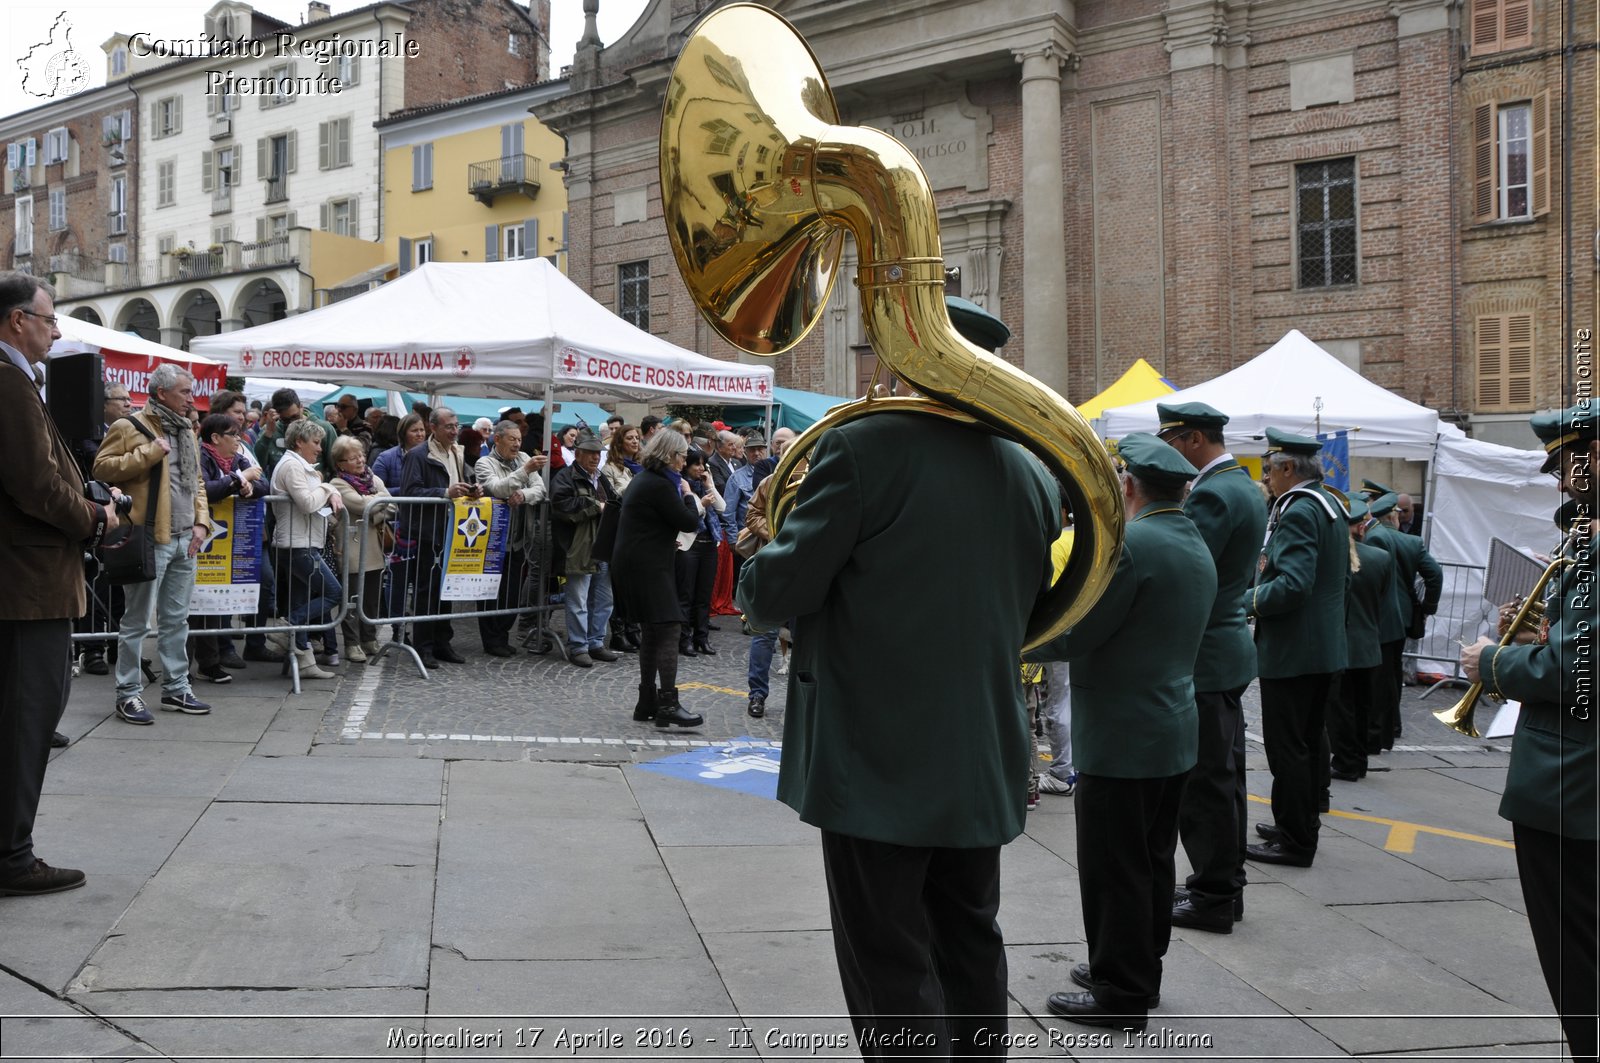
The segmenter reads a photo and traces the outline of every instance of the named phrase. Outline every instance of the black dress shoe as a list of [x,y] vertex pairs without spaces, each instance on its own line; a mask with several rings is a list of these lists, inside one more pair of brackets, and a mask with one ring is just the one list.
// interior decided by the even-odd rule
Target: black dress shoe
[[1047,1008],[1053,1014],[1069,1021],[1083,1025],[1110,1027],[1128,1030],[1144,1031],[1149,1020],[1146,1014],[1113,1012],[1101,1006],[1090,992],[1072,992],[1068,993],[1052,993],[1047,999]]
[[717,654],[717,651],[711,646],[707,640],[697,640],[694,644],[695,651],[699,654],[708,656]]
[[51,748],[67,748],[70,744],[70,738],[62,732],[56,731],[52,733]]
[[[1234,897],[1232,905],[1232,918],[1234,922],[1241,922],[1243,918],[1243,900],[1242,893]],[[1191,899],[1191,893],[1186,887],[1176,887],[1173,894],[1173,905],[1176,906]]]
[[[1070,976],[1074,983],[1088,990],[1092,990],[1093,986],[1090,967],[1088,963],[1078,963],[1071,969]],[[1147,1010],[1153,1010],[1159,1007],[1161,999],[1159,993],[1147,998]]]
[[1255,826],[1255,830],[1258,836],[1266,841],[1271,842],[1278,840],[1282,835],[1282,830],[1275,825],[1262,823]]
[[688,639],[680,640],[679,651],[681,657],[693,657],[698,655]]
[[1258,845],[1249,845],[1246,849],[1246,859],[1255,862],[1288,866],[1308,868],[1312,866],[1314,854],[1285,847],[1281,841],[1269,841]]
[[437,659],[431,655],[427,654],[420,654],[421,665],[426,669],[433,670],[439,668],[439,663]]
[[224,668],[235,670],[244,670],[247,666],[243,658],[240,657],[237,651],[231,649],[221,655],[219,662]]
[[1221,934],[1231,934],[1234,922],[1231,904],[1216,905],[1201,907],[1190,898],[1173,905],[1171,921],[1172,926],[1192,929]]
[[459,664],[465,664],[465,659],[447,643],[446,645],[435,645],[434,650],[434,656],[436,660],[446,663]]
[[1330,778],[1342,781],[1356,782],[1360,780],[1361,774],[1357,772],[1349,772],[1338,770],[1330,770]]
[[486,655],[500,658],[508,658],[514,656],[516,652],[509,646],[496,645],[483,648]]
[[749,699],[747,710],[748,715],[752,718],[763,718],[765,714],[765,697],[757,695],[752,695]]
[[36,858],[33,865],[25,871],[0,880],[0,896],[23,896],[47,894],[65,891],[83,886],[87,880],[83,871],[63,868],[52,868],[42,860]]

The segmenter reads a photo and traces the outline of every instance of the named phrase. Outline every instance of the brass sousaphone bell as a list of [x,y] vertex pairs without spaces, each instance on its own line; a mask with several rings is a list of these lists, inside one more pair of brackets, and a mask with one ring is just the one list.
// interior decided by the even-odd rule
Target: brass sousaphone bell
[[777,467],[769,514],[775,530],[793,503],[797,486],[794,470],[825,430],[872,413],[909,411],[986,427],[1031,449],[1066,487],[1075,522],[1075,544],[1065,572],[1028,618],[1026,646],[1046,642],[1082,619],[1109,583],[1121,548],[1123,523],[1120,485],[1104,448],[1080,414],[1058,394],[1008,363],[966,342],[950,323],[943,299],[944,275],[936,206],[928,180],[910,150],[890,136],[873,128],[841,126],[835,99],[810,48],[787,21],[761,6],[736,3],[703,18],[685,44],[667,87],[660,144],[663,211],[678,269],[703,316],[728,342],[754,355],[775,355],[794,347],[818,320],[837,273],[845,232],[856,240],[864,328],[882,366],[926,398],[866,397],[832,410],[789,445]]

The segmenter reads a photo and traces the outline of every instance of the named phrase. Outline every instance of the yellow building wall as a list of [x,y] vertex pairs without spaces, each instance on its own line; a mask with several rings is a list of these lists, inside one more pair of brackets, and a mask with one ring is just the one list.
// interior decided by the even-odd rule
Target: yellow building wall
[[310,233],[311,247],[310,269],[315,289],[328,289],[339,285],[357,275],[395,261],[392,251],[387,245],[312,229]]
[[563,248],[562,218],[568,201],[561,173],[550,169],[550,163],[564,159],[563,140],[531,116],[524,121],[524,154],[535,158],[527,175],[541,185],[533,199],[519,192],[502,192],[488,207],[470,194],[468,177],[470,164],[499,158],[501,149],[500,123],[433,140],[433,183],[431,189],[412,192],[412,146],[393,148],[386,152],[384,193],[388,260],[399,261],[399,239],[433,239],[433,260],[444,262],[485,262],[487,225],[502,227],[538,219],[537,247],[527,247],[525,257],[545,257]]

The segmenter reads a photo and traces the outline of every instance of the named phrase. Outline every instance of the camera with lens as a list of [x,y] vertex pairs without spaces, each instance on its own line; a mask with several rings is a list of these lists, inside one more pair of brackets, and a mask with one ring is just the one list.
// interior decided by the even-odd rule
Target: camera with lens
[[131,512],[133,501],[131,496],[123,494],[114,497],[110,485],[102,481],[90,480],[85,483],[85,496],[97,506],[113,505],[119,516],[125,516]]

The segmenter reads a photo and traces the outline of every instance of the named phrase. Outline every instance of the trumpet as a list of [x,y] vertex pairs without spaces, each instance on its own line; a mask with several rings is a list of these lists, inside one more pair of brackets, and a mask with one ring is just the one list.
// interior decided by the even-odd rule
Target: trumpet
[[[1508,625],[1497,649],[1513,644],[1522,631],[1532,630],[1542,623],[1545,616],[1545,607],[1542,594],[1549,581],[1571,558],[1558,555],[1544,570]],[[1480,674],[1480,679],[1469,687],[1460,700],[1450,708],[1434,713],[1436,719],[1468,737],[1477,738],[1482,737],[1473,722],[1474,710],[1483,693],[1484,684]],[[1489,694],[1492,701],[1504,701],[1499,694]]]

